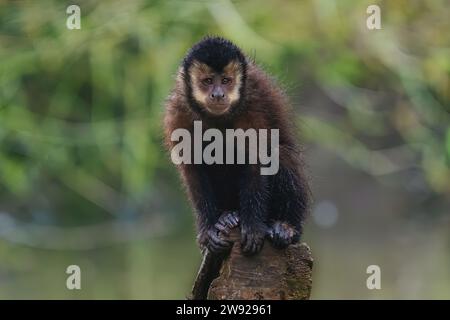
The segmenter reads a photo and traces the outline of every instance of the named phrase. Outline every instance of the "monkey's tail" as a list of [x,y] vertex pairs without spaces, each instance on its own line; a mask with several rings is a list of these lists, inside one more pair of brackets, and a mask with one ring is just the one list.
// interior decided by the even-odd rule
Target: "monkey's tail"
[[192,289],[191,300],[206,300],[207,298],[209,288],[213,280],[218,277],[223,262],[226,256],[226,253],[217,254],[215,253],[211,253],[206,247],[203,252],[203,259],[200,267],[195,281]]

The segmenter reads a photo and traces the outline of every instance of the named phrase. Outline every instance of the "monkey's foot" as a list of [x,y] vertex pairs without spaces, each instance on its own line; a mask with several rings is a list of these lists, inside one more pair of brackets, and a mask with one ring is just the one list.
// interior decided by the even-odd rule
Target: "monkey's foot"
[[216,226],[214,227],[227,236],[229,235],[231,230],[239,225],[239,217],[236,211],[227,211],[222,214],[219,218],[219,219],[215,225]]
[[241,225],[241,249],[244,255],[253,255],[257,253],[262,249],[266,232],[265,227],[248,227],[244,225]]
[[292,226],[286,222],[276,221],[269,230],[268,235],[274,247],[280,249],[285,248],[289,245],[299,241],[300,236],[297,230]]
[[233,243],[227,239],[226,235],[222,234],[219,229],[216,228],[216,227],[212,227],[207,230],[206,234],[207,242],[206,247],[213,253],[222,253],[227,251],[232,247]]

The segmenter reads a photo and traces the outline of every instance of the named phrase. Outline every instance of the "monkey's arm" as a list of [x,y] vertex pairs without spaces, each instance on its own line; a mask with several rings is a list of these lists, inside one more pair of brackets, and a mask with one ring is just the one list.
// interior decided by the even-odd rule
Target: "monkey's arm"
[[271,197],[271,211],[275,215],[271,217],[269,235],[273,243],[277,247],[282,248],[288,246],[289,244],[298,242],[302,233],[303,224],[310,202],[310,191],[304,174],[300,160],[300,155],[291,149],[284,146],[280,146],[280,165],[279,170],[273,178]]
[[183,178],[186,185],[191,202],[196,211],[197,217],[198,235],[197,240],[201,247],[208,247],[212,252],[223,251],[229,248],[231,243],[220,236],[219,231],[215,225],[218,221],[220,214],[214,194],[207,175],[196,165],[182,165],[181,169]]
[[266,222],[268,213],[269,183],[268,176],[260,175],[259,166],[255,165],[246,167],[245,174],[242,176],[241,181],[239,198],[240,204],[240,209],[239,214],[241,223],[242,245],[242,251],[246,254],[254,254],[260,251],[262,248],[267,230]]

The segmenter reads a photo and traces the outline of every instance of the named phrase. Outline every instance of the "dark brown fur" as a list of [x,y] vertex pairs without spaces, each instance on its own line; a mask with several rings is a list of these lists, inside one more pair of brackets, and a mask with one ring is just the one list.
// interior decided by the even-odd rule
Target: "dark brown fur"
[[[303,175],[301,155],[297,140],[293,114],[285,93],[254,62],[247,60],[247,75],[240,110],[229,117],[209,117],[201,114],[191,107],[186,92],[185,74],[182,67],[177,75],[175,87],[167,100],[164,120],[165,142],[167,149],[171,150],[175,144],[170,138],[173,131],[179,128],[185,128],[193,134],[193,124],[195,120],[202,120],[203,130],[210,128],[227,129],[279,129],[280,171],[276,176],[260,176],[259,165],[229,165],[183,164],[178,167],[191,202],[198,214],[198,221],[199,243],[203,246],[208,246],[208,232],[218,220],[222,212],[231,210],[240,212],[241,231],[248,233],[243,236],[243,245],[250,254],[260,250],[264,236],[268,234],[274,239],[274,244],[282,247],[298,240],[302,231],[303,220],[309,204],[309,193],[306,180]],[[252,212],[243,212],[243,207]]]

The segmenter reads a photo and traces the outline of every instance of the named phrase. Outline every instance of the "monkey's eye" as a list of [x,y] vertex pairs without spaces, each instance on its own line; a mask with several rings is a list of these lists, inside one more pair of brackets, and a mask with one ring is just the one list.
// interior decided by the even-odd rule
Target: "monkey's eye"
[[211,85],[213,82],[212,78],[206,78],[202,80],[202,83],[205,85]]
[[222,84],[228,84],[232,82],[232,79],[230,78],[223,78],[222,80]]

